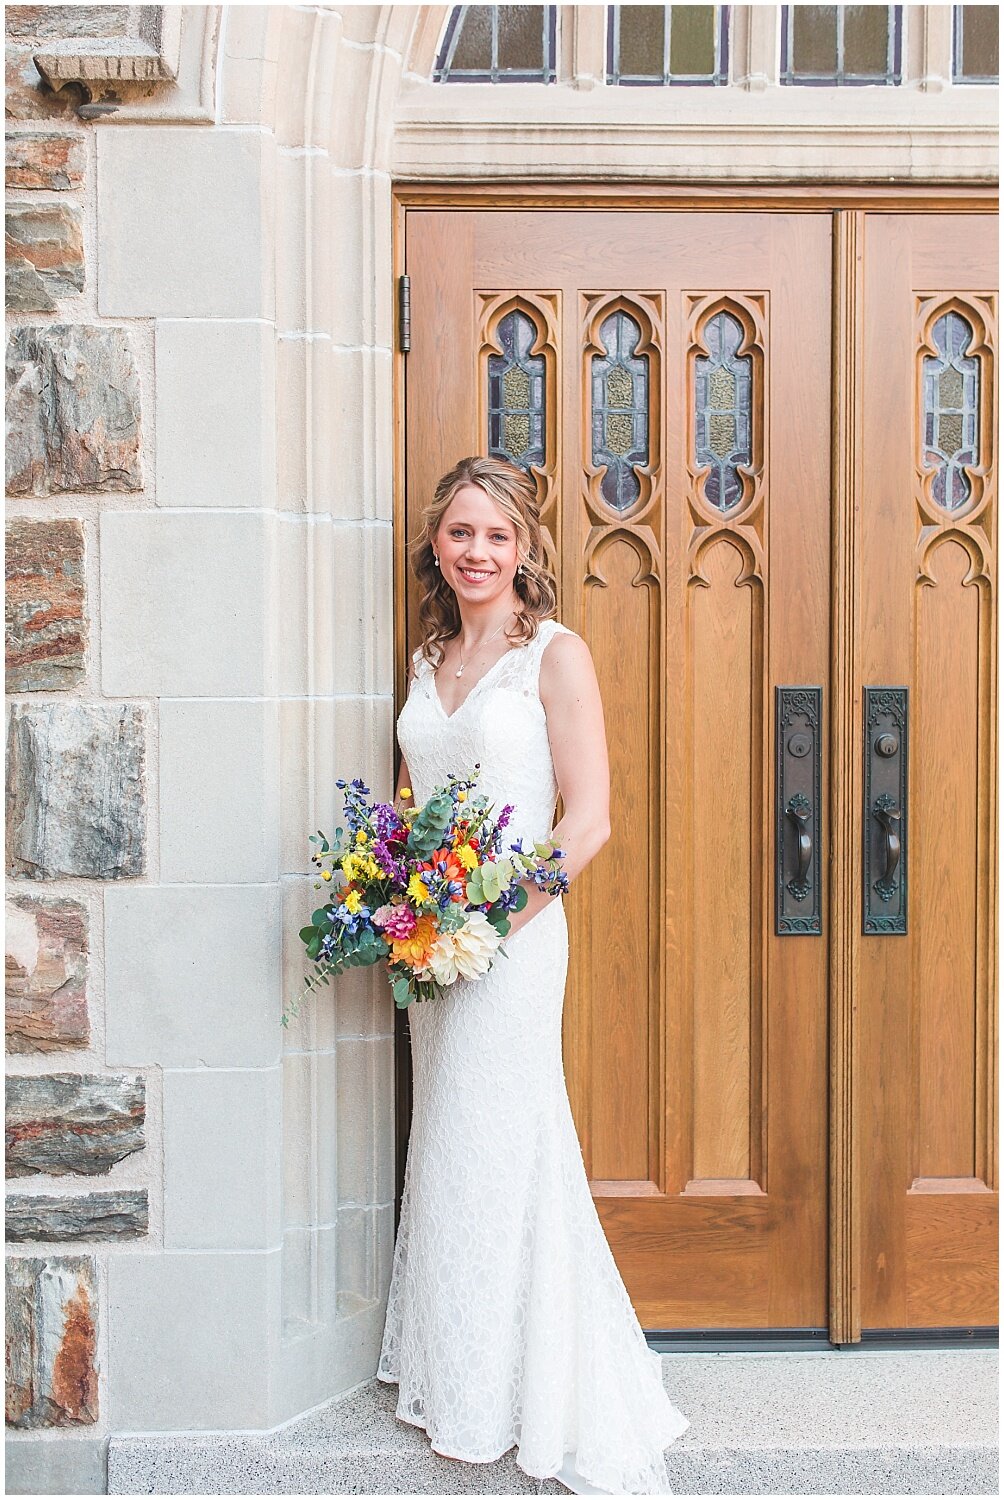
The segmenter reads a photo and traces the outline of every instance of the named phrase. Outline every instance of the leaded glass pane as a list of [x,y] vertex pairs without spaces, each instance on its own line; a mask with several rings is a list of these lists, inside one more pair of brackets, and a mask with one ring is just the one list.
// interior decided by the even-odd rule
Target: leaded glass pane
[[799,75],[819,76],[836,73],[838,64],[837,49],[837,6],[800,5],[790,6],[792,43],[791,63],[792,71]]
[[451,71],[490,71],[493,63],[493,12],[495,7],[487,5],[465,6],[461,23],[458,27],[457,41],[451,64]]
[[860,76],[883,76],[887,69],[889,30],[888,7],[872,4],[844,6],[844,47],[843,66],[847,73]]
[[677,5],[672,8],[672,21],[670,39],[670,75],[676,77],[710,75],[715,72],[715,6]]
[[546,376],[544,354],[531,355],[530,351],[538,337],[538,330],[532,318],[515,308],[501,320],[496,335],[504,353],[488,355],[488,441],[490,456],[506,459],[524,469],[544,463]]
[[781,83],[786,84],[862,84],[895,85],[901,83],[902,25],[902,5],[822,6],[795,4],[782,7]]
[[642,337],[639,323],[624,310],[617,310],[606,317],[600,327],[600,340],[605,353],[592,357],[592,464],[597,467],[605,464],[606,470],[601,481],[601,492],[607,503],[616,510],[626,511],[639,497],[642,490],[634,466],[645,466],[649,460],[649,391],[648,356],[634,353]]
[[607,61],[607,83],[631,85],[690,84],[726,84],[728,77],[728,44],[729,6],[683,5],[673,6],[608,6]]
[[932,330],[932,340],[938,352],[936,356],[924,356],[924,464],[936,470],[931,486],[932,497],[945,509],[954,510],[965,504],[971,493],[971,484],[962,466],[976,466],[979,440],[978,424],[980,367],[976,356],[964,354],[973,336],[972,325],[954,309],[937,319]]
[[954,38],[953,77],[956,82],[997,83],[999,70],[999,10],[997,5],[966,4],[954,6]]
[[438,81],[487,82],[554,82],[556,75],[556,6],[515,5],[511,6],[456,6],[450,16],[433,76]]
[[709,502],[724,512],[738,503],[742,496],[742,481],[737,466],[751,463],[752,357],[736,355],[744,336],[742,326],[734,316],[722,309],[704,326],[703,338],[711,354],[695,359],[695,416],[697,465],[711,469],[705,480],[704,493]]
[[619,7],[619,71],[624,75],[662,80],[664,67],[666,7],[639,5]]

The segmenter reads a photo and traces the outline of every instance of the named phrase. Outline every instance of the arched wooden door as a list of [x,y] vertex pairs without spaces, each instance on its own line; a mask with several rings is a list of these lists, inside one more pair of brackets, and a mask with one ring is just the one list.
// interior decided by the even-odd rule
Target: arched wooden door
[[[594,1197],[626,1284],[646,1329],[826,1329],[830,1321],[831,1106],[830,902],[860,903],[859,890],[830,891],[830,723],[834,648],[833,371],[846,369],[846,350],[834,349],[834,216],[822,211],[409,208],[406,215],[411,341],[406,363],[406,505],[416,513],[442,473],[465,453],[495,451],[519,460],[535,475],[562,620],[589,641],[603,691],[611,762],[613,837],[566,898],[572,941],[564,1036],[566,1075]],[[879,1031],[864,1024],[852,1041],[876,1052],[856,1059],[862,1086],[887,1078],[910,1107],[906,1073],[885,1070]],[[855,400],[890,374],[866,340]],[[862,1147],[870,1113],[862,1096],[837,1122]],[[986,966],[970,991],[970,1015],[987,1014]],[[994,590],[980,591],[980,625],[966,615],[970,651]],[[970,681],[986,723],[986,668]],[[415,597],[407,593],[408,647],[414,644]],[[870,1141],[883,1172],[903,1166]],[[888,1217],[894,1205],[887,1192],[866,1202]],[[867,611],[850,610],[855,632],[871,630]],[[872,982],[862,937],[859,983]],[[986,921],[966,951],[986,950]],[[945,663],[937,654],[925,665],[932,682]],[[882,329],[885,309],[875,306],[868,327]],[[899,1303],[903,1326],[918,1310]],[[883,587],[912,588],[904,574]]]

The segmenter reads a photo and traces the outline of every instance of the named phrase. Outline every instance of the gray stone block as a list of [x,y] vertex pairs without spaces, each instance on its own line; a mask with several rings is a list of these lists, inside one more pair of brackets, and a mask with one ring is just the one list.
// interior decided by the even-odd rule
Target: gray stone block
[[84,254],[82,209],[76,204],[9,203],[6,212],[6,301],[8,312],[53,311],[59,300],[78,293],[84,287]]
[[46,880],[66,875],[116,880],[145,872],[145,714],[140,704],[89,703],[70,700],[13,706],[9,716],[7,770],[7,872],[14,877]]
[[8,1257],[6,1265],[6,1350],[7,1362],[6,1425],[17,1428],[62,1427],[95,1422],[98,1416],[98,1378],[96,1364],[96,1289],[94,1260],[84,1256],[48,1257]]
[[7,1243],[35,1241],[51,1242],[86,1240],[112,1241],[139,1238],[147,1233],[149,1220],[147,1189],[141,1188],[92,1193],[77,1197],[42,1194],[8,1194],[5,1206],[5,1230]]
[[107,1491],[107,1465],[108,1437],[97,1437],[90,1439],[61,1437],[56,1441],[34,1435],[7,1438],[5,1458],[5,1487],[7,1495],[104,1495]]
[[145,1147],[145,1086],[143,1078],[76,1074],[9,1076],[6,1079],[6,1152],[7,1176],[14,1178],[40,1173],[63,1175],[71,1173],[92,1175],[109,1171],[116,1162]]
[[7,489],[9,494],[26,495],[87,491],[134,491],[142,488],[141,441],[141,393],[133,345],[127,329],[71,324],[17,326],[9,333],[6,354],[7,415],[10,435],[7,448]]

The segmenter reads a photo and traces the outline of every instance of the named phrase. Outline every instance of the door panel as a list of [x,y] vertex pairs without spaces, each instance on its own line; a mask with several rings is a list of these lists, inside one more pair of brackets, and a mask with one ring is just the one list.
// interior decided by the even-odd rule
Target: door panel
[[[867,214],[865,218],[860,531],[859,663],[862,684],[907,688],[908,788],[905,852],[890,905],[905,904],[905,931],[864,931],[860,940],[859,1021],[861,1126],[862,1324],[873,1329],[997,1323],[996,996],[996,418],[995,379],[997,223],[991,216]],[[870,837],[872,809],[862,808],[863,839]]]
[[[614,835],[566,898],[571,951],[564,1042],[569,1091],[598,1211],[642,1323],[651,1328],[826,1326],[827,1036],[825,932],[773,932],[774,684],[813,685],[829,700],[830,216],[794,213],[417,210],[406,219],[413,333],[406,382],[408,537],[439,476],[463,454],[486,451],[493,414],[516,443],[539,421],[544,457],[534,467],[549,556],[559,581],[559,617],[589,642],[601,684],[610,752]],[[506,339],[528,317],[534,336],[514,363]],[[544,412],[500,410],[515,390],[531,405],[539,383]],[[817,837],[825,904],[826,850]],[[417,600],[407,597],[412,646]]]

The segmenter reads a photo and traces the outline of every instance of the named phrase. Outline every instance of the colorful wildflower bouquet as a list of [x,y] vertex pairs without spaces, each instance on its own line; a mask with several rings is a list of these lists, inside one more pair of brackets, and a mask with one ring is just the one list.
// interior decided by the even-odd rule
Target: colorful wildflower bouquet
[[[482,794],[471,795],[481,765],[477,763],[474,777],[465,780],[451,775],[446,786],[436,788],[422,807],[365,802],[370,792],[360,779],[336,782],[343,794],[346,828],[337,828],[333,843],[320,831],[309,839],[320,846],[309,856],[321,875],[314,888],[330,887],[330,895],[299,934],[314,968],[302,993],[281,1022],[298,1013],[300,1000],[347,968],[386,961],[395,1002],[399,1008],[437,995],[459,978],[476,979],[490,969],[511,927],[507,913],[522,910],[528,898],[522,882],[527,877],[551,895],[566,895],[570,881],[558,864],[565,855],[550,841],[534,843],[532,854],[523,850],[521,838],[502,853],[503,834],[514,808],[508,803],[497,814]],[[401,788],[402,803],[411,796],[409,788]]]

